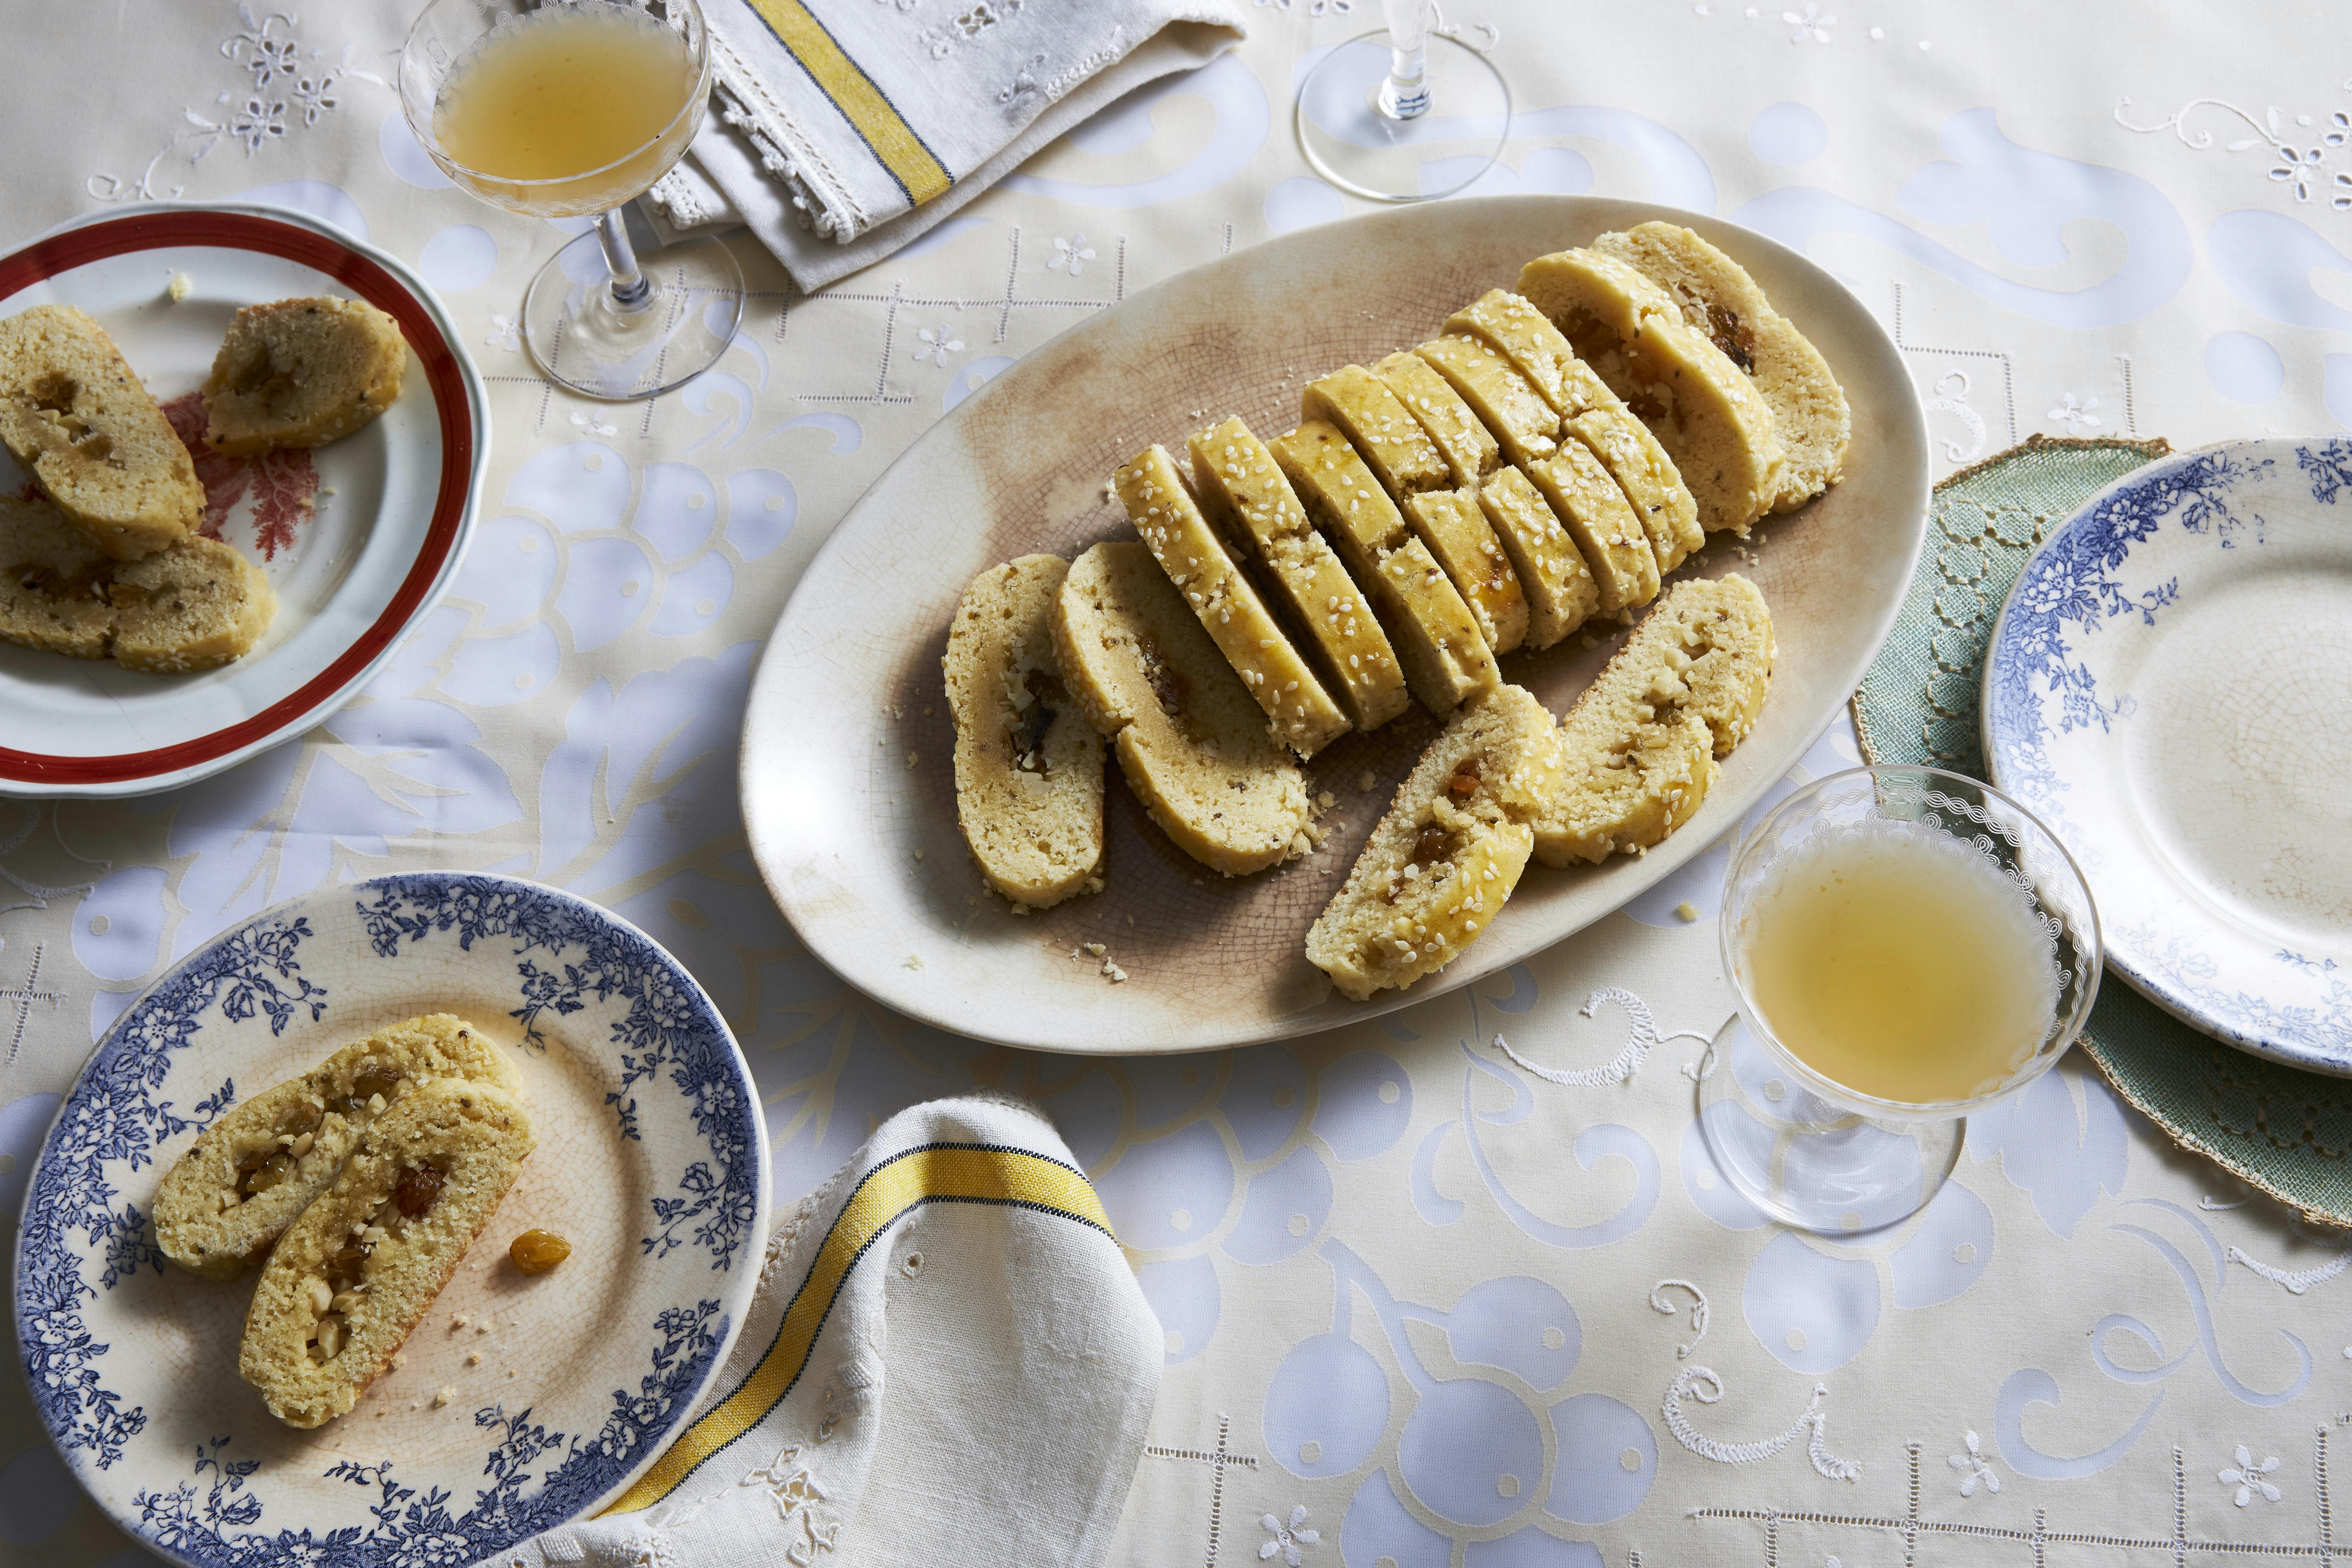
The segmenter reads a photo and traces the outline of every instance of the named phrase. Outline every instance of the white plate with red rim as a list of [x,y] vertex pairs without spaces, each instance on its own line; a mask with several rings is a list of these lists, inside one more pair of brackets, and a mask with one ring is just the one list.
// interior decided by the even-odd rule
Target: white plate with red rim
[[[309,215],[276,207],[156,204],[58,230],[0,259],[0,319],[41,303],[71,304],[96,317],[192,443],[208,498],[205,529],[245,552],[268,579],[279,603],[272,625],[252,652],[218,670],[158,677],[0,643],[0,794],[27,797],[137,795],[197,781],[308,729],[352,698],[434,604],[462,557],[486,468],[489,430],[484,384],[455,327],[429,288],[399,260]],[[248,303],[320,294],[362,299],[395,317],[412,352],[401,398],[373,424],[331,446],[240,461],[220,458],[201,445],[202,405],[193,398],[236,310]],[[26,493],[26,477],[0,453],[0,493]],[[188,289],[175,301],[169,286],[184,274]]]

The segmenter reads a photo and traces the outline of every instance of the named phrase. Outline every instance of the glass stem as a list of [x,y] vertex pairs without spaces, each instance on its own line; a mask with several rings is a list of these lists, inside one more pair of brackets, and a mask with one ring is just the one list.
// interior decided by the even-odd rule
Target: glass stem
[[1388,23],[1391,60],[1390,71],[1379,89],[1375,102],[1380,112],[1391,120],[1410,120],[1429,112],[1432,100],[1426,79],[1425,47],[1430,20],[1431,0],[1383,0]]
[[598,217],[595,229],[611,273],[610,285],[612,303],[614,310],[626,315],[645,311],[652,303],[653,290],[639,268],[625,226],[622,208],[611,209]]

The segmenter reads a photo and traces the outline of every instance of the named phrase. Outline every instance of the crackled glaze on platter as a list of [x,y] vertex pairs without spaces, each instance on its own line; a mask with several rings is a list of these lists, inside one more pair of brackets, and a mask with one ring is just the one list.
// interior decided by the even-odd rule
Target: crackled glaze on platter
[[[1893,619],[1922,540],[1929,476],[1923,416],[1901,355],[1859,300],[1797,253],[1727,224],[1639,202],[1549,196],[1448,201],[1294,233],[1171,279],[1062,334],[961,405],[915,445],[849,512],[809,569],[772,637],[748,709],[741,780],[750,842],[770,887],[803,940],[833,969],[879,1000],[946,1030],[1076,1053],[1187,1051],[1284,1037],[1378,1015],[1490,973],[1598,920],[1701,852],[1792,764],[1842,706]],[[1347,1004],[1303,958],[1302,938],[1437,725],[1417,709],[1373,734],[1342,737],[1309,763],[1310,789],[1335,796],[1319,853],[1254,879],[1223,879],[1173,849],[1110,769],[1107,890],[1022,918],[985,893],[956,827],[950,726],[938,663],[954,605],[971,575],[992,563],[1040,549],[1071,556],[1097,540],[1130,536],[1104,485],[1115,466],[1153,440],[1180,450],[1189,433],[1237,413],[1265,437],[1291,427],[1307,379],[1428,339],[1454,310],[1538,255],[1656,217],[1691,224],[1740,259],[1823,352],[1853,403],[1853,437],[1842,483],[1801,511],[1761,522],[1748,547],[1721,536],[1681,569],[1683,575],[1748,574],[1769,600],[1780,651],[1772,690],[1756,731],[1730,759],[1696,821],[1648,855],[1570,873],[1531,868],[1498,920],[1460,960],[1408,992]],[[1573,637],[1543,653],[1507,655],[1502,673],[1563,712],[1616,646]],[[1114,985],[1084,944],[1100,942],[1129,978]]]
[[2081,861],[2103,915],[2109,959],[2137,988],[2190,1024],[2253,1052],[2299,1067],[2352,1077],[2352,440],[2237,441],[2160,460],[2121,479],[2056,529],[2021,573],[1990,645],[1982,710],[1986,755],[1996,781],[2049,820]]
[[[570,894],[510,879],[425,872],[348,885],[267,910],[204,946],[136,1002],[101,1044],[58,1111],[27,1186],[16,1269],[18,1346],[45,1426],[78,1479],[128,1532],[181,1563],[215,1565],[472,1563],[600,1505],[657,1456],[721,1359],[753,1291],[768,1202],[766,1143],[748,1069],[720,1016],[683,968],[637,930]],[[236,1373],[237,1346],[255,1279],[205,1280],[165,1263],[152,1234],[152,1194],[163,1174],[209,1122],[238,1100],[385,1023],[434,1009],[459,1012],[496,1040],[521,1069],[539,1143],[487,1229],[392,1370],[345,1415],[311,1433],[279,1426]],[[509,1239],[533,1226],[567,1236],[573,1255],[547,1275],[522,1277],[503,1258]]]

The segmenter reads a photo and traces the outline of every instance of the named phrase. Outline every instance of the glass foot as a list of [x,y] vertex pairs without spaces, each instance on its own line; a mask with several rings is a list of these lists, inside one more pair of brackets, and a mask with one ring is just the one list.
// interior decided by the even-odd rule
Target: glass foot
[[587,396],[616,400],[638,399],[670,390],[710,366],[726,352],[741,320],[744,283],[740,267],[723,244],[708,238],[639,252],[636,263],[652,289],[645,309],[626,313],[615,308],[604,251],[593,228],[571,241],[535,276],[524,303],[524,336],[541,370],[551,378]]
[[1853,1236],[1899,1223],[1927,1205],[1952,1172],[1965,1139],[1965,1119],[1911,1121],[1867,1117],[1825,1100],[1799,1084],[1748,1032],[1744,1020],[1733,1026],[1707,1058],[1696,1090],[1699,1128],[1717,1174],[1759,1213],[1792,1226],[1828,1236]]
[[1508,132],[1512,102],[1507,83],[1486,56],[1450,37],[1433,34],[1426,42],[1426,79],[1432,108],[1412,120],[1393,120],[1380,112],[1375,100],[1391,65],[1387,34],[1383,29],[1335,47],[1300,85],[1295,115],[1297,133],[1307,160],[1325,178],[1341,189],[1369,199],[1399,203],[1437,198],[1462,191],[1491,168]]

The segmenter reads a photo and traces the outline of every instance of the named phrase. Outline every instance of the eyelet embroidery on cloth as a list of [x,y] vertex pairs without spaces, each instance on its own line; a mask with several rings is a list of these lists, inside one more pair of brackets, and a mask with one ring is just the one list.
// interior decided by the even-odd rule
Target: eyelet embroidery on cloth
[[2271,1456],[2257,1464],[2253,1459],[2249,1447],[2242,1444],[2234,1451],[2235,1466],[2218,1470],[2217,1479],[2224,1487],[2235,1487],[2233,1501],[2237,1508],[2246,1509],[2258,1494],[2270,1503],[2281,1502],[2284,1493],[2268,1478],[2278,1469],[2281,1462],[2277,1456]]
[[[1698,1434],[1683,1413],[1682,1402],[1685,1394],[1703,1405],[1714,1405],[1724,1396],[1721,1376],[1710,1368],[1691,1366],[1677,1373],[1666,1392],[1661,1407],[1670,1431],[1686,1449],[1715,1463],[1751,1464],[1777,1454],[1809,1427],[1811,1434],[1806,1449],[1815,1469],[1827,1479],[1852,1481],[1859,1478],[1861,1465],[1829,1456],[1824,1447],[1825,1415],[1820,1407],[1828,1392],[1826,1384],[1815,1384],[1808,1407],[1785,1432],[1769,1438],[1728,1445]],[[1685,1359],[1706,1335],[1710,1309],[1706,1295],[1693,1282],[1676,1278],[1658,1281],[1648,1296],[1651,1308],[1663,1315],[1675,1316],[1678,1310],[1664,1298],[1669,1289],[1685,1290],[1692,1298],[1693,1340],[1676,1348],[1676,1359]]]
[[[2113,117],[2125,129],[2140,133],[2156,133],[2170,128],[2184,145],[2200,152],[2212,148],[2218,139],[2211,130],[2190,132],[2185,119],[2200,108],[2211,107],[2235,116],[2253,131],[2253,134],[2229,142],[2223,150],[2231,154],[2259,146],[2266,149],[2274,160],[2267,174],[2272,182],[2292,184],[2296,201],[2308,204],[2315,194],[2327,195],[2333,209],[2352,213],[2352,172],[2336,170],[2330,179],[2327,165],[2352,139],[2352,115],[2339,110],[2330,114],[2318,132],[2316,144],[2299,146],[2290,140],[2279,109],[2272,105],[2263,119],[2220,98],[2199,98],[2153,124],[2136,124],[2124,117],[2132,101],[2127,96],[2117,101]],[[2315,116],[2307,113],[2294,116],[2294,129],[2315,128]]]
[[1692,1340],[1676,1347],[1675,1359],[1685,1360],[1704,1337],[1707,1330],[1710,1307],[1706,1296],[1695,1283],[1678,1279],[1669,1279],[1661,1281],[1653,1289],[1649,1300],[1653,1310],[1667,1316],[1676,1315],[1678,1309],[1665,1299],[1664,1292],[1675,1288],[1687,1292],[1694,1299],[1690,1317],[1694,1332]]
[[2311,1287],[2333,1279],[2352,1266],[2352,1247],[2346,1248],[2326,1262],[2304,1270],[2291,1271],[2260,1261],[2235,1246],[2227,1248],[2226,1257],[2229,1261],[2240,1264],[2257,1275],[2283,1287],[2288,1293],[2299,1296],[2306,1293]]
[[1965,1451],[1948,1456],[1948,1465],[1963,1473],[1958,1488],[1963,1498],[1973,1496],[1980,1482],[1989,1495],[1999,1493],[2001,1483],[2000,1478],[1981,1451],[1979,1435],[1970,1428],[1964,1433]]
[[1498,1032],[1494,1037],[1494,1045],[1517,1065],[1544,1080],[1566,1087],[1600,1087],[1627,1081],[1642,1068],[1650,1050],[1670,1039],[1693,1039],[1711,1047],[1712,1037],[1695,1031],[1681,1031],[1660,1037],[1652,1013],[1639,995],[1621,988],[1610,987],[1592,992],[1579,1010],[1581,1016],[1592,1017],[1597,1005],[1613,1002],[1627,1013],[1632,1026],[1629,1039],[1614,1058],[1601,1068],[1586,1069],[1558,1069],[1543,1068],[1520,1056]]
[[323,47],[305,48],[295,32],[299,20],[291,12],[274,12],[257,18],[249,5],[241,0],[236,10],[244,27],[223,41],[218,52],[251,76],[252,92],[239,104],[230,90],[220,91],[215,103],[233,106],[218,122],[187,107],[181,111],[188,128],[173,136],[152,156],[137,181],[128,182],[110,173],[92,174],[85,184],[90,196],[104,202],[177,198],[186,187],[183,184],[159,194],[152,184],[159,166],[175,149],[187,145],[189,164],[201,161],[225,139],[242,143],[248,157],[288,134],[291,116],[306,130],[342,105],[337,88],[345,80],[364,80],[390,89],[383,77],[352,65],[355,45],[346,44],[335,63],[326,66]]
[[1855,1481],[1863,1469],[1859,1463],[1831,1457],[1824,1446],[1826,1416],[1821,1406],[1828,1393],[1826,1384],[1816,1383],[1807,1407],[1785,1431],[1771,1437],[1741,1443],[1727,1444],[1698,1434],[1681,1409],[1685,1395],[1711,1406],[1723,1397],[1724,1386],[1720,1376],[1710,1368],[1694,1366],[1678,1373],[1665,1393],[1661,1408],[1670,1431],[1686,1450],[1715,1463],[1736,1465],[1754,1463],[1780,1453],[1801,1433],[1811,1430],[1806,1450],[1815,1470],[1829,1479]]
[[829,1500],[807,1465],[798,1463],[803,1449],[798,1443],[784,1446],[771,1465],[750,1472],[738,1484],[742,1487],[765,1487],[781,1520],[793,1538],[785,1548],[785,1557],[798,1568],[810,1568],[818,1553],[834,1552],[843,1521],[826,1504]]
[[1320,1531],[1303,1527],[1309,1515],[1306,1506],[1301,1504],[1291,1507],[1286,1522],[1271,1512],[1261,1515],[1260,1525],[1271,1538],[1260,1545],[1257,1555],[1261,1562],[1271,1560],[1279,1552],[1286,1568],[1301,1568],[1304,1548],[1315,1546],[1320,1542]]

